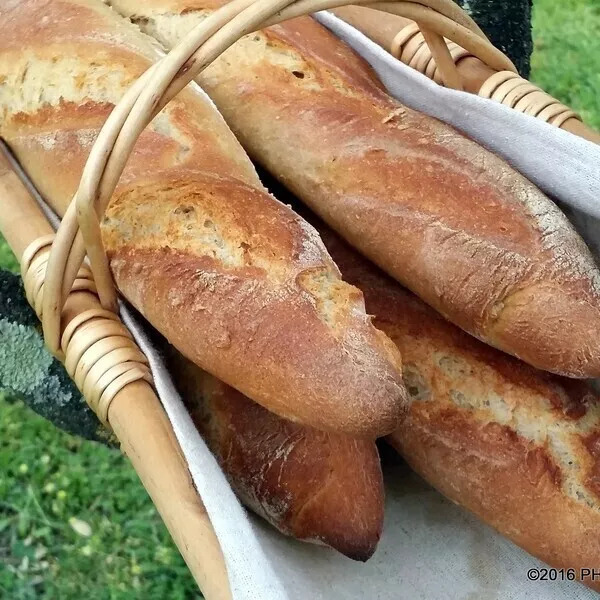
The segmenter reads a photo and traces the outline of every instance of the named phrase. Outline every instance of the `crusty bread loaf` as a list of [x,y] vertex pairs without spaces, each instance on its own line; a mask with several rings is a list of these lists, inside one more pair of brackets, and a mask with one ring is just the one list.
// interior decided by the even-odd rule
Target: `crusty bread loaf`
[[[600,398],[588,383],[556,376],[533,368],[474,339],[446,321],[413,295],[367,262],[331,232],[319,227],[325,243],[346,279],[364,290],[367,310],[375,316],[374,323],[393,339],[403,354],[405,383],[411,400],[408,416],[387,439],[419,474],[449,498],[470,510],[529,552],[557,568],[598,568],[600,564]],[[600,590],[600,583],[590,578],[583,582]]]
[[366,561],[373,553],[382,532],[384,488],[377,448],[374,441],[325,432],[302,426],[280,418],[194,365],[173,349],[166,349],[167,362],[177,387],[202,435],[218,460],[237,495],[243,503],[282,532],[298,539],[327,545],[356,560]]
[[[273,173],[353,245],[456,324],[477,337],[540,368],[575,377],[600,375],[600,275],[585,245],[556,206],[535,187],[497,157],[444,124],[400,105],[386,94],[368,66],[344,44],[310,18],[302,18],[244,37],[198,78],[252,157]],[[110,0],[111,4],[168,47],[215,8],[223,0]]]
[[[360,291],[344,283],[313,228],[265,191],[247,157],[212,104],[195,84],[176,98],[141,136],[103,221],[102,231],[113,274],[121,293],[188,358],[278,414],[315,427],[373,437],[390,432],[396,426],[404,401],[399,354],[394,345],[370,324]],[[63,212],[75,189],[91,144],[113,106],[128,87],[159,55],[155,43],[102,3],[91,0],[28,0],[0,2],[0,134],[8,141],[32,179],[58,212]]]

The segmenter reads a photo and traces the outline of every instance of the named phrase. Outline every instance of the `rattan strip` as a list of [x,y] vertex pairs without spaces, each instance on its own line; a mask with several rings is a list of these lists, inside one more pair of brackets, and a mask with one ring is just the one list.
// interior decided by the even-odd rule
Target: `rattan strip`
[[[539,118],[559,128],[567,119],[574,118],[581,121],[581,117],[537,86],[526,80],[513,71],[502,70],[492,75],[484,82],[479,91],[479,96],[497,101],[518,111]],[[417,23],[412,23],[400,30],[391,43],[390,53],[407,65],[436,81],[454,89],[462,89],[459,78],[458,84],[452,82],[440,72],[426,37],[427,33],[422,31],[422,27]],[[452,41],[445,39],[454,64],[465,57],[475,55]]]
[[479,91],[478,96],[491,99],[524,113],[545,121],[555,126],[559,127],[567,120],[571,118],[582,120],[578,114],[545,92],[541,88],[522,78],[517,74],[507,71],[502,71],[492,75],[484,82]]
[[[412,68],[422,73],[439,84],[443,84],[454,89],[462,89],[462,84],[449,85],[444,79],[431,52],[419,25],[414,22],[400,30],[393,40],[390,49],[391,54]],[[475,55],[454,42],[444,38],[454,65],[461,59],[467,56]]]
[[508,70],[516,72],[516,68],[510,59],[488,41],[479,28],[475,29],[458,23],[444,14],[439,13],[429,8],[408,2],[375,2],[367,7],[404,17],[419,23],[429,30],[434,31],[439,35],[456,42],[491,68],[495,70]]
[[[110,404],[119,391],[133,381],[143,380],[153,383],[147,360],[134,342],[130,333],[114,312],[102,309],[91,309],[80,314],[69,322],[61,338],[60,353],[67,371],[102,423],[109,428],[108,413]],[[35,240],[24,252],[21,265],[21,272],[28,301],[34,308],[39,318],[43,318],[43,300],[46,272],[50,251],[55,238],[54,234]],[[82,266],[77,274],[71,293],[82,291],[97,293],[91,272],[86,266]]]

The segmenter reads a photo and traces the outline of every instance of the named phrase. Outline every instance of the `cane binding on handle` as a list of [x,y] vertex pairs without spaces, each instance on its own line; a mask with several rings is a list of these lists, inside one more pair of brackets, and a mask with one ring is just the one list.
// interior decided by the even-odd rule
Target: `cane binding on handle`
[[[376,3],[365,6],[345,6],[332,10],[334,14],[359,30],[404,63],[438,83],[454,89],[468,91],[484,98],[491,99],[593,142],[600,144],[600,135],[585,125],[578,114],[534,84],[523,78],[512,68],[503,68],[473,47],[468,47],[456,36],[451,36],[444,33],[442,16],[438,13],[426,29],[417,18],[406,15],[383,16]],[[429,39],[431,29],[445,37],[444,44],[448,50],[441,63]],[[455,69],[448,64],[448,53]],[[463,12],[456,4],[454,9]]]

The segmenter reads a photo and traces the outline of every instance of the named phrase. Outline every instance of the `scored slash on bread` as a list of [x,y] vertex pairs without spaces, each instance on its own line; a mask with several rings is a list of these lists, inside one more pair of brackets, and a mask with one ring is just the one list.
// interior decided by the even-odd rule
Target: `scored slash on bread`
[[[360,291],[344,283],[314,229],[266,192],[248,158],[210,101],[195,83],[176,97],[140,136],[102,223],[102,234],[115,281],[121,293],[188,358],[279,415],[317,428],[373,438],[393,430],[406,405],[399,355],[394,345],[370,323]],[[74,194],[91,145],[108,114],[131,83],[161,55],[155,42],[98,0],[24,0],[20,2],[0,2],[0,131],[37,187],[60,215]]]
[[320,431],[285,420],[268,411],[190,362],[172,348],[164,347],[170,373],[194,421],[206,442],[217,458],[234,490],[242,502],[282,532],[301,540],[327,545],[355,560],[366,561],[374,552],[383,528],[384,489],[378,453],[375,441]]
[[[340,40],[307,16],[245,36],[197,77],[248,152],[360,251],[460,327],[479,338],[540,368],[574,377],[600,376],[600,274],[583,242],[554,203],[505,162],[445,124],[407,108],[388,96],[370,68]],[[220,0],[108,0],[111,5],[169,48],[224,1]]]

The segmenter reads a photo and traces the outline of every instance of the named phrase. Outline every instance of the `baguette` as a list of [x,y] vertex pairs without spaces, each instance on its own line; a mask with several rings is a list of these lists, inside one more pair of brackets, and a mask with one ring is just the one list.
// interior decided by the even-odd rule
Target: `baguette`
[[[524,549],[555,568],[580,570],[600,567],[600,397],[587,382],[564,378],[537,370],[476,340],[446,321],[421,301],[355,253],[334,234],[319,226],[325,244],[347,280],[363,289],[368,310],[375,315],[375,324],[389,335],[403,354],[405,383],[410,396],[409,415],[387,440],[405,459],[412,468],[447,497],[468,509]],[[600,592],[600,584],[589,576],[584,582]]]
[[[252,158],[269,170],[355,247],[450,320],[473,335],[537,367],[573,377],[600,376],[600,275],[585,245],[555,204],[502,160],[443,123],[405,107],[388,96],[370,68],[341,41],[307,16],[244,37],[198,77]],[[169,48],[223,1],[219,0],[109,0],[112,5]]]
[[243,503],[283,533],[298,539],[327,545],[355,560],[365,561],[373,554],[382,531],[384,489],[377,448],[374,441],[318,431],[280,418],[194,365],[174,350],[167,349],[166,353],[169,370],[201,434],[221,465],[235,492]]
[[[102,234],[113,275],[121,293],[190,360],[283,417],[318,428],[374,438],[395,429],[405,401],[399,354],[394,345],[370,324],[360,291],[344,283],[315,230],[265,191],[251,163],[215,108],[195,83],[172,101],[140,137],[102,222]],[[6,139],[36,185],[58,213],[62,214],[76,189],[90,147],[106,117],[129,85],[161,55],[155,42],[102,3],[91,0],[0,0],[0,134]]]

